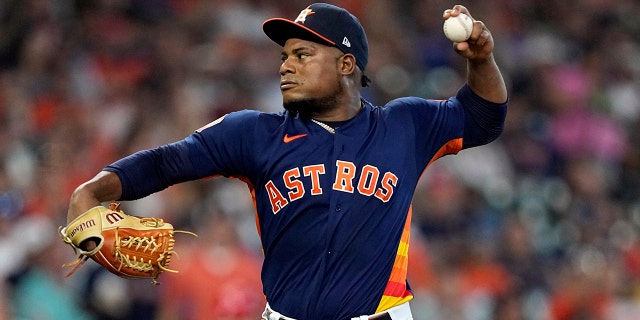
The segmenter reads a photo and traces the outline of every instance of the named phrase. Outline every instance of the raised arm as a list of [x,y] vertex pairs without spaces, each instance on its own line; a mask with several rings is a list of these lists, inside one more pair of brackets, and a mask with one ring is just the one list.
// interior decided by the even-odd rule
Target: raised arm
[[[494,41],[490,31],[483,22],[474,19],[473,30],[470,37],[467,41],[454,43],[454,50],[461,56],[467,60],[467,82],[472,91],[484,99],[496,103],[505,103],[508,97],[506,86],[503,77],[493,57]],[[451,9],[445,10],[443,14],[444,19],[464,13],[472,17],[467,8],[460,5],[456,5]]]

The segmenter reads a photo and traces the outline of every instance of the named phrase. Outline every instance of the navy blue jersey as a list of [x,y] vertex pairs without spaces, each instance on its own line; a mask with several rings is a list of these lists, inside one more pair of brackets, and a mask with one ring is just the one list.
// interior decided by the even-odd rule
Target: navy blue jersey
[[245,110],[231,113],[198,130],[184,140],[151,150],[141,151],[106,168],[119,174],[123,185],[123,200],[136,199],[180,182],[217,175],[240,178],[248,184],[256,204],[257,226],[264,253],[262,276],[264,293],[271,306],[282,314],[299,319],[344,319],[365,314],[372,314],[411,300],[412,296],[406,280],[411,202],[416,185],[422,173],[432,161],[447,154],[455,154],[464,147],[485,144],[500,134],[507,104],[493,104],[483,100],[464,87],[456,97],[441,101],[410,97],[393,100],[381,108],[365,102],[362,112],[336,129],[334,134],[312,121],[287,113],[268,113]]

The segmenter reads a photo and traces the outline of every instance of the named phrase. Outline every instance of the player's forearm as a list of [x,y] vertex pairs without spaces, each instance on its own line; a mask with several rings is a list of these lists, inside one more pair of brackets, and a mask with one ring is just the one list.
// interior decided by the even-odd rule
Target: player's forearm
[[119,178],[115,173],[102,171],[93,178],[77,187],[74,191],[71,197],[67,217],[67,221],[68,223],[89,209],[99,205],[103,202],[116,200],[120,198],[122,191],[121,183]]
[[479,96],[488,101],[496,103],[503,103],[507,101],[508,95],[505,83],[501,73],[492,55],[490,55],[487,59],[481,60],[468,61],[467,66],[468,71],[467,78],[467,82],[470,88]]

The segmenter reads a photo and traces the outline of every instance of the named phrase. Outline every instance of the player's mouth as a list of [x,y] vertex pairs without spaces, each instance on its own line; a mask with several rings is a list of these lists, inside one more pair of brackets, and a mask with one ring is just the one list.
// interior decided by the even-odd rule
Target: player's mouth
[[280,85],[281,92],[292,88],[296,86],[297,85],[294,81],[286,80],[281,80]]

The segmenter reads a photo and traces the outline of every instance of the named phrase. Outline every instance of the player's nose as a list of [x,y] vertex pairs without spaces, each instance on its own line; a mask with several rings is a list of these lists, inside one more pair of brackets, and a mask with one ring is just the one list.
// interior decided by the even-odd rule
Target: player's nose
[[291,61],[290,63],[288,59],[284,59],[279,69],[279,73],[283,76],[288,73],[293,73],[295,69],[293,67]]

